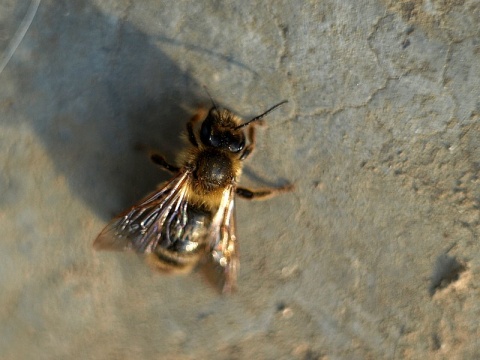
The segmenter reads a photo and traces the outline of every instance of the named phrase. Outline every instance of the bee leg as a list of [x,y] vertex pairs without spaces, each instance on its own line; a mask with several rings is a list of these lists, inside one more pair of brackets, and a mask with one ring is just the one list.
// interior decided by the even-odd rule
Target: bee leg
[[269,198],[277,195],[283,193],[288,192],[293,190],[294,186],[290,184],[285,186],[277,188],[269,189],[255,190],[251,190],[246,188],[238,187],[236,189],[236,194],[241,197],[250,200],[261,200]]
[[139,151],[145,152],[150,158],[152,162],[160,166],[166,170],[175,174],[175,173],[179,172],[180,168],[170,164],[165,160],[163,156],[159,154],[154,150],[148,146],[141,143],[137,144],[136,143],[135,149]]
[[198,147],[198,142],[194,132],[194,125],[201,120],[206,117],[206,111],[202,108],[198,110],[198,111],[189,121],[186,126],[187,128],[188,138],[190,142],[193,146]]
[[150,159],[156,164],[160,166],[166,170],[173,173],[178,173],[181,169],[177,167],[168,163],[164,158],[164,157],[157,153],[151,153],[150,155]]
[[256,130],[255,125],[258,125],[254,123],[254,124],[249,125],[247,136],[249,144],[246,146],[242,153],[240,157],[240,160],[245,160],[253,151],[255,147],[256,137]]

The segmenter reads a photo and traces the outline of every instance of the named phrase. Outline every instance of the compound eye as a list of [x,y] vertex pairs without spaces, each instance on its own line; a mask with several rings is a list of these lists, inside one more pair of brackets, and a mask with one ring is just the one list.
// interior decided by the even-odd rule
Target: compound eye
[[212,129],[212,122],[213,120],[209,114],[202,124],[200,132],[200,138],[203,144],[207,145],[211,145]]
[[207,118],[204,122],[201,127],[200,134],[200,138],[203,144],[208,145],[206,146],[221,147],[222,145],[222,134],[219,134],[215,132],[212,128],[212,119]]
[[243,150],[243,149],[245,145],[245,138],[242,136],[237,136],[233,135],[232,137],[231,135],[228,141],[228,148],[230,152],[235,153],[239,152],[239,151]]

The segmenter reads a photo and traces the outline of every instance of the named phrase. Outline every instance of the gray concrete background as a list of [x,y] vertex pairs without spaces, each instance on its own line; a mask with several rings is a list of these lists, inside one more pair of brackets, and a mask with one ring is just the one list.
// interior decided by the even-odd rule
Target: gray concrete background
[[[412,1],[362,0],[224,2],[216,1],[49,1],[42,1],[24,38],[0,75],[0,231],[0,359],[472,359],[480,357],[479,226],[480,189],[480,3],[474,0]],[[291,102],[268,117],[268,127],[260,131],[257,151],[247,165],[241,184],[257,187],[295,182],[296,192],[263,202],[237,201],[237,218],[242,260],[238,294],[221,297],[197,274],[171,278],[152,273],[134,253],[94,253],[91,243],[107,221],[168,177],[133,148],[138,141],[160,149],[170,160],[180,149],[179,135],[196,106],[210,103],[202,86],[206,85],[216,101],[247,118],[286,98]],[[31,4],[27,1],[2,0],[0,4],[0,55],[5,59]]]

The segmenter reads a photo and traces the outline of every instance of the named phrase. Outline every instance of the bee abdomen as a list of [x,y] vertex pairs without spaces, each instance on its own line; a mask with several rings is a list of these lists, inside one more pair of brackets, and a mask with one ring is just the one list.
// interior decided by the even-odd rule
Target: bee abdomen
[[158,248],[155,252],[147,255],[147,262],[153,267],[157,270],[164,273],[186,273],[191,271],[192,269],[198,262],[201,254],[199,252],[193,253],[177,253],[166,249]]
[[207,227],[210,222],[210,214],[193,207],[186,207],[176,215],[162,233],[163,240],[148,257],[149,262],[158,270],[164,272],[188,272],[194,267],[206,250],[206,239]]

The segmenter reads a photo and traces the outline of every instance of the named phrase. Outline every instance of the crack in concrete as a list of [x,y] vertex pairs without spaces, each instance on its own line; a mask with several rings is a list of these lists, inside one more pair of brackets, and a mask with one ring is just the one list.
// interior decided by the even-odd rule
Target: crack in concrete
[[[288,44],[288,25],[282,24],[279,20],[276,14],[273,19],[278,31],[281,41],[281,48],[278,54],[276,61],[276,65],[278,69],[282,69],[285,62],[289,55]],[[289,86],[289,93],[293,95],[293,99],[292,104],[293,104],[293,108],[291,112],[294,116],[298,116],[298,102],[296,101],[297,95],[294,87],[291,81],[291,77],[290,73],[287,69],[284,73],[284,77],[285,77]]]

